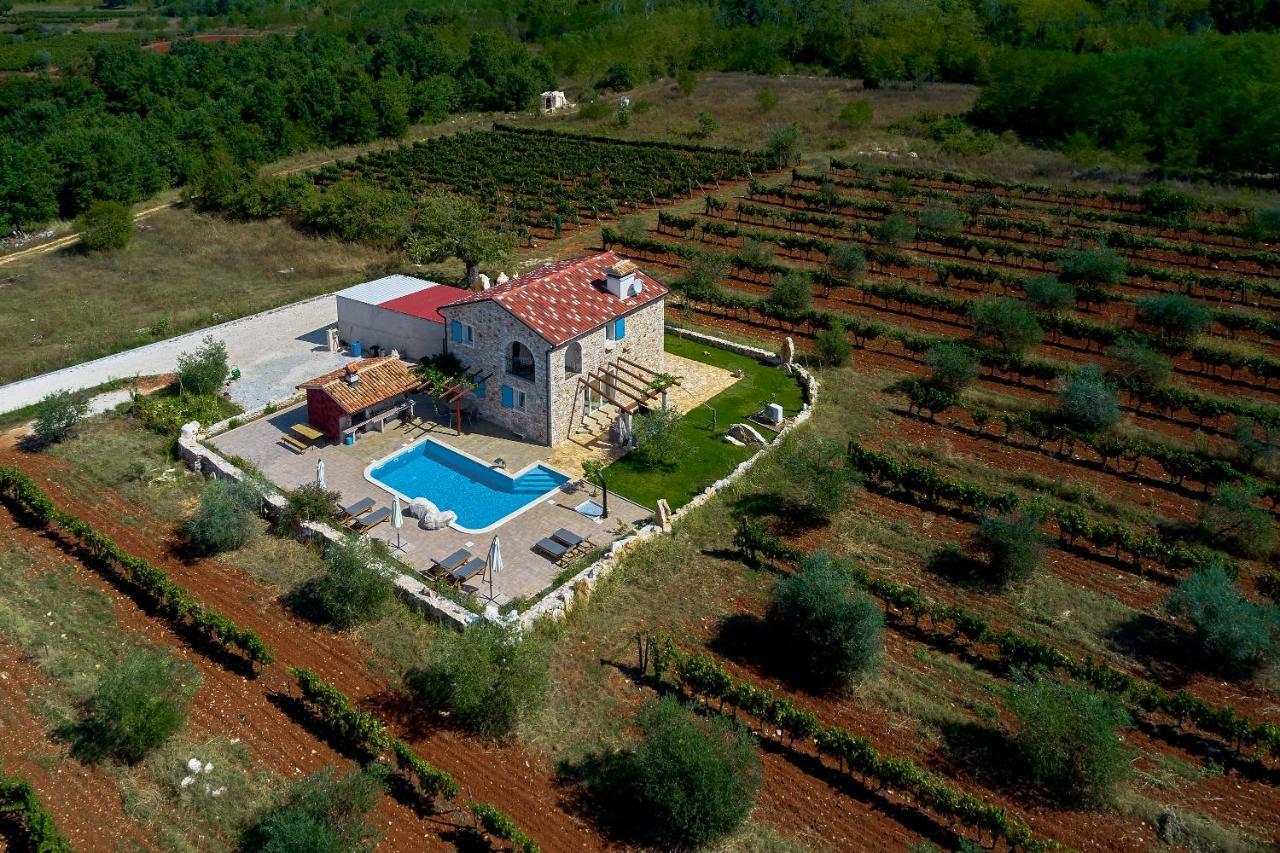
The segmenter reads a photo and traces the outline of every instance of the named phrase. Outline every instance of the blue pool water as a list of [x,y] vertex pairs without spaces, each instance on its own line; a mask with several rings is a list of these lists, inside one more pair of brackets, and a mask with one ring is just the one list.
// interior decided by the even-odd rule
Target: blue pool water
[[567,482],[568,478],[542,465],[536,465],[515,478],[431,440],[426,440],[403,451],[370,470],[369,477],[408,498],[424,497],[442,510],[451,510],[457,513],[456,527],[469,532],[481,532],[541,499]]

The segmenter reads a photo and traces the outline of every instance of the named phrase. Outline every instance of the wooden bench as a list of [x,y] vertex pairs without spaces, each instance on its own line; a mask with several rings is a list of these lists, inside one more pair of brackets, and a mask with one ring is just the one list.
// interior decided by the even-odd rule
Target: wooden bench
[[300,452],[306,451],[311,446],[288,434],[283,434],[282,439],[286,444]]

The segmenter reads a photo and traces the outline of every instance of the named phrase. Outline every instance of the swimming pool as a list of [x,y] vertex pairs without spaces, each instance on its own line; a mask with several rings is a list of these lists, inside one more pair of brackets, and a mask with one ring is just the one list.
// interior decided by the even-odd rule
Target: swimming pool
[[463,532],[481,533],[489,530],[557,491],[569,478],[544,465],[532,465],[515,477],[427,437],[386,459],[369,466],[365,474],[370,480],[400,495],[404,501],[423,496],[442,510],[452,510],[458,515],[453,527]]

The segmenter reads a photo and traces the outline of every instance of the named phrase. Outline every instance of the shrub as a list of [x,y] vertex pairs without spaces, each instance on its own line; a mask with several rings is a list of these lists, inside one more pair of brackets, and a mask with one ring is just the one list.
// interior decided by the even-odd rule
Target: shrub
[[183,727],[194,694],[201,681],[192,664],[178,660],[165,652],[137,649],[107,666],[93,696],[87,705],[85,718],[76,728],[74,734],[74,751],[82,760],[96,761],[110,756],[130,764],[137,762]]
[[1014,356],[1019,356],[1040,343],[1043,337],[1043,331],[1033,314],[1018,300],[1010,298],[977,301],[971,308],[971,316],[974,326],[974,334],[979,342],[994,341],[1004,352]]
[[626,760],[627,772],[620,773],[620,781],[629,787],[634,807],[667,848],[700,846],[724,836],[742,824],[751,809],[762,778],[761,766],[750,736],[728,720],[696,718],[673,698],[668,697],[643,709],[635,719],[643,738]]
[[833,273],[849,284],[856,284],[864,279],[867,269],[867,261],[865,253],[859,245],[852,243],[843,243],[835,246],[832,250],[829,257],[829,264]]
[[285,491],[284,496],[287,502],[287,508],[281,526],[287,530],[295,529],[305,522],[336,522],[340,515],[339,506],[341,502],[340,492],[324,489],[314,481],[294,489]]
[[1227,483],[1218,487],[1210,500],[1202,506],[1199,521],[1202,532],[1215,544],[1221,545],[1249,557],[1258,557],[1270,552],[1275,546],[1275,530],[1271,514],[1259,505],[1259,493],[1256,487],[1246,484]]
[[797,572],[780,581],[775,589],[767,616],[778,649],[817,684],[826,687],[840,685],[874,670],[883,655],[883,613],[871,598],[854,587],[845,568],[827,553],[815,552],[802,561]]
[[179,387],[183,393],[191,395],[205,395],[218,393],[229,373],[228,353],[225,343],[207,335],[202,341],[201,346],[194,351],[181,353],[178,357]]
[[99,201],[94,203],[76,219],[73,227],[80,235],[80,243],[87,251],[109,251],[121,249],[128,245],[134,230],[133,216],[128,206],[115,201]]
[[801,133],[798,127],[793,123],[774,128],[770,133],[765,149],[766,155],[780,167],[793,165],[799,161],[801,154]]
[[857,479],[855,473],[848,467],[843,449],[833,440],[808,432],[802,436],[789,440],[782,451],[782,465],[788,480],[789,492],[797,502],[816,515],[824,519],[842,507]]
[[673,408],[653,410],[646,414],[640,414],[633,417],[634,458],[643,467],[651,469],[676,463],[685,451],[688,444],[680,430],[681,413]]
[[1120,419],[1120,409],[1114,393],[1104,379],[1101,369],[1096,365],[1086,365],[1059,389],[1057,405],[1058,414],[1070,425],[1087,433],[1109,428]]
[[790,270],[774,284],[764,302],[784,317],[798,318],[812,307],[812,281],[809,275],[799,270]]
[[720,128],[719,123],[713,115],[705,111],[701,111],[696,115],[697,127],[693,134],[694,138],[701,139],[705,139],[716,133]]
[[1180,580],[1168,598],[1167,609],[1176,616],[1186,616],[1192,623],[1201,654],[1205,660],[1230,673],[1247,672],[1275,654],[1280,632],[1280,614],[1275,606],[1254,603],[1245,598],[1238,586],[1223,567],[1213,565],[1194,572]]
[[1185,193],[1173,191],[1160,184],[1155,184],[1140,193],[1140,201],[1146,213],[1184,227],[1189,223],[1191,216],[1199,209],[1199,203],[1195,198]]
[[1028,513],[1016,512],[983,519],[974,535],[974,545],[985,557],[991,580],[1001,585],[1027,579],[1039,566],[1046,548],[1045,537],[1041,530],[1042,519]]
[[374,563],[386,561],[389,557],[385,543],[367,537],[349,536],[340,542],[331,544],[326,553],[326,573],[304,588],[303,596],[313,608],[310,615],[339,629],[348,629],[381,617],[386,611],[394,595],[394,584],[390,578],[374,567]]
[[1123,257],[1110,248],[1101,247],[1090,249],[1064,252],[1059,257],[1058,262],[1061,276],[1065,281],[1087,283],[1097,285],[1108,285],[1117,283],[1124,277],[1126,265]]
[[1208,328],[1212,320],[1211,314],[1207,308],[1193,301],[1184,294],[1172,293],[1156,296],[1139,298],[1136,303],[1136,319],[1157,328],[1163,336],[1171,338],[1187,338],[1199,334]]
[[67,391],[48,393],[37,405],[33,429],[36,437],[43,444],[52,444],[60,442],[72,436],[81,422],[88,412],[88,402]]
[[845,324],[837,319],[832,319],[829,327],[818,332],[815,337],[815,355],[820,363],[825,366],[837,367],[842,366],[849,360],[852,349]]
[[406,679],[408,686],[427,707],[451,712],[453,719],[466,728],[488,737],[498,738],[511,734],[519,723],[542,707],[548,685],[549,647],[543,639],[535,635],[524,636],[486,620],[475,624],[460,633],[447,632],[434,642],[426,666],[409,674]]
[[876,239],[888,246],[898,247],[912,241],[916,238],[916,226],[904,215],[900,213],[895,213],[886,217],[875,227],[874,232]]
[[167,390],[156,394],[136,397],[130,404],[129,411],[145,428],[160,435],[172,437],[178,435],[183,425],[192,421],[196,421],[206,426],[222,420],[239,409],[227,399],[215,394],[194,395]]
[[947,205],[935,205],[923,208],[917,218],[919,230],[928,234],[951,235],[959,233],[963,225],[965,218],[964,213],[953,206]]
[[1009,706],[1017,721],[1015,740],[1019,755],[1031,778],[1054,793],[1079,803],[1104,804],[1112,801],[1130,772],[1131,752],[1118,737],[1117,727],[1129,725],[1129,717],[1113,697],[1097,693],[1078,685],[1065,685],[1043,678],[1011,692]]
[[604,91],[624,91],[635,87],[637,80],[637,71],[634,66],[626,62],[615,62],[606,69],[604,76],[597,84],[597,89]]
[[390,190],[366,180],[342,180],[329,187],[309,194],[304,201],[300,219],[303,226],[314,233],[335,237],[346,242],[360,242],[386,248],[398,247],[404,242],[412,219],[413,203],[407,194]]
[[1059,280],[1052,276],[1038,276],[1025,281],[1024,288],[1027,303],[1036,310],[1053,313],[1065,310],[1073,306],[1076,299],[1076,290],[1071,284]]
[[1172,373],[1172,363],[1169,357],[1130,339],[1126,339],[1111,347],[1107,352],[1113,362],[1108,372],[1123,385],[1144,393],[1160,389],[1166,386]]
[[676,79],[677,86],[682,95],[687,97],[691,96],[697,87],[698,79],[696,74],[692,71],[688,69],[682,69],[677,72]]
[[269,813],[242,838],[241,849],[263,853],[353,853],[367,848],[376,835],[365,819],[377,804],[383,792],[379,780],[367,772],[353,771],[342,777],[335,777],[333,768],[326,767],[296,783],[284,804]]
[[1280,236],[1280,208],[1269,208],[1255,210],[1251,212],[1245,225],[1245,232],[1248,239],[1255,243],[1267,240],[1273,240]]
[[240,548],[258,533],[257,518],[260,500],[255,490],[246,483],[234,480],[213,480],[203,491],[197,513],[184,525],[184,531],[191,545],[199,552],[210,555]]
[[840,127],[851,130],[862,128],[870,124],[873,118],[873,108],[870,100],[864,98],[849,102],[842,106],[837,116],[836,122]]
[[971,349],[961,344],[949,342],[940,342],[930,347],[926,354],[926,362],[931,370],[929,384],[951,395],[959,394],[978,378],[980,366],[976,353]]

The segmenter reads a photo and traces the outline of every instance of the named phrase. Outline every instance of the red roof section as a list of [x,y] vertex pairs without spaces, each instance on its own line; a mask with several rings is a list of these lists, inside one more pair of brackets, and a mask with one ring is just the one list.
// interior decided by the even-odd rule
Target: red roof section
[[380,307],[438,323],[444,323],[444,318],[439,312],[439,308],[469,295],[469,291],[446,285],[436,285],[379,304]]
[[605,286],[605,272],[613,265],[629,262],[613,251],[602,253],[549,264],[484,291],[471,293],[451,303],[448,307],[490,300],[496,302],[554,345],[562,344],[633,310],[665,296],[668,289],[641,271],[635,273],[644,286],[640,294],[622,299],[608,292]]

